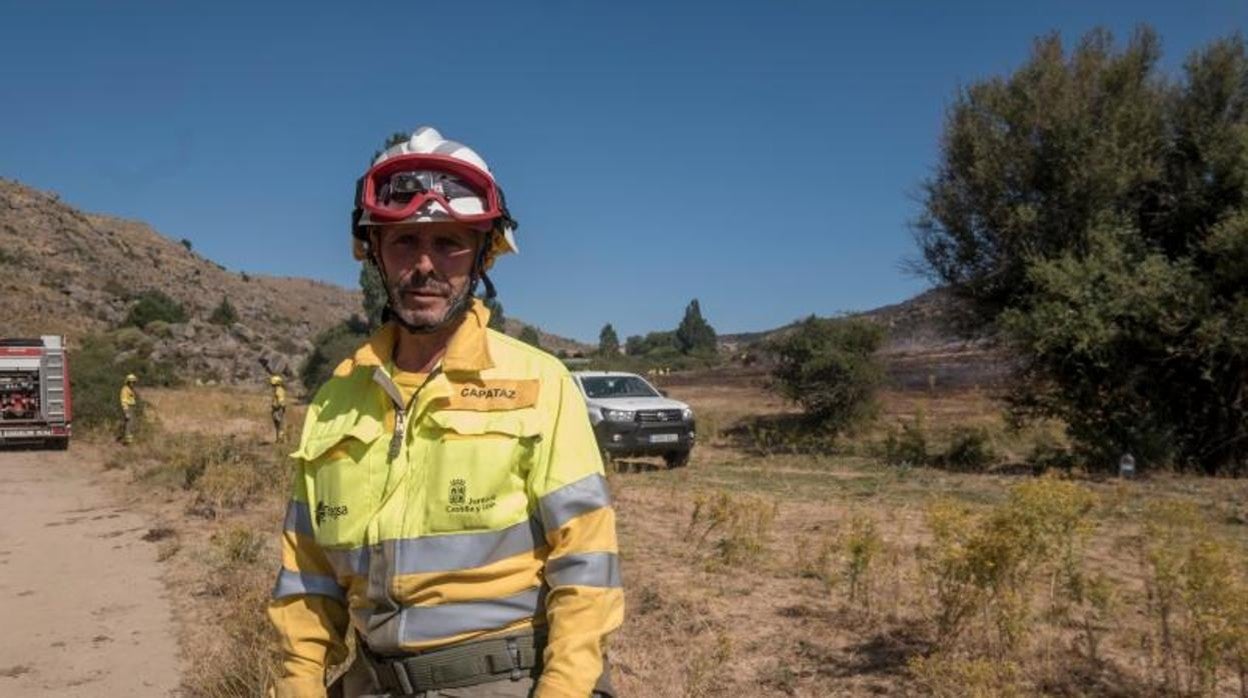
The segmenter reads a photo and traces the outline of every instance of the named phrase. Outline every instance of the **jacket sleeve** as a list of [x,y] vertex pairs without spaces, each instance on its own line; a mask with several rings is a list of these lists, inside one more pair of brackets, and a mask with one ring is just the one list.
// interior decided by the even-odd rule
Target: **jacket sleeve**
[[327,557],[315,541],[302,464],[300,461],[288,506],[282,533],[282,562],[267,613],[280,638],[281,670],[271,695],[281,698],[322,698],[326,697],[325,669],[344,660],[347,651],[344,639],[347,626],[346,594],[336,578]]
[[549,591],[545,602],[549,636],[544,655],[544,667],[535,695],[539,698],[587,697],[602,671],[606,636],[622,623],[624,600],[619,568],[614,509],[610,501],[602,464],[583,398],[566,372],[558,383],[558,396],[553,427],[541,445],[538,462],[529,476],[549,548],[544,574]]

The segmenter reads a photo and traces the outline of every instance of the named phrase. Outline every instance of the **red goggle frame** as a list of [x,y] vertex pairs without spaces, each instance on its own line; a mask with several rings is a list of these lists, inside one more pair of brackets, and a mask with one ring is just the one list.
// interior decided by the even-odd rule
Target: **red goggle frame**
[[[358,204],[375,221],[392,223],[402,221],[414,215],[428,202],[435,201],[455,220],[466,223],[476,223],[507,216],[500,192],[492,177],[484,171],[457,158],[434,154],[407,154],[393,157],[370,168],[361,181]],[[438,191],[428,190],[416,192],[400,206],[379,202],[378,193],[394,174],[423,170],[439,171],[452,175],[471,188],[473,192],[484,203],[483,212],[470,214],[458,213],[448,200]]]

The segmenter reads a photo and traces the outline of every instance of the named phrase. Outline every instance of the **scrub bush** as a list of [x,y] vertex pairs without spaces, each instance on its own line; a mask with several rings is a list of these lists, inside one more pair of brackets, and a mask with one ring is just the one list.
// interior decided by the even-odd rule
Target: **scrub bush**
[[237,312],[229,301],[228,297],[223,297],[220,303],[213,310],[208,319],[210,323],[228,327],[238,321],[238,316]]
[[1019,666],[1012,662],[999,662],[982,658],[968,658],[938,653],[930,656],[912,658],[908,664],[908,669],[922,695],[938,698],[1009,698],[1020,697],[1028,694],[1021,684]]
[[937,459],[937,464],[949,470],[964,472],[981,472],[994,463],[997,457],[992,447],[989,436],[984,430],[967,427],[958,427],[953,432],[949,446]]
[[699,494],[695,499],[688,530],[698,549],[702,548],[714,533],[716,538],[712,545],[714,552],[711,562],[727,566],[746,565],[757,562],[765,554],[767,540],[778,511],[778,505],[761,497],[746,495],[734,497],[726,492],[720,491],[710,495]]
[[1045,477],[1013,487],[1006,502],[977,517],[964,506],[941,501],[928,508],[927,522],[932,534],[931,544],[920,550],[921,567],[931,586],[938,647],[951,649],[977,616],[983,619],[991,629],[999,655],[1018,651],[1030,635],[1034,619],[1031,601],[1036,581],[1047,577],[1051,604],[1058,604],[1059,581],[1082,567],[1082,545],[1091,528],[1089,516],[1096,501],[1092,493],[1072,483]]
[[173,324],[182,323],[187,320],[187,314],[183,306],[159,290],[149,290],[141,293],[136,297],[135,304],[131,307],[123,325],[127,326],[142,327],[153,321],[158,320]]
[[320,333],[313,343],[314,349],[305,360],[299,372],[302,383],[310,393],[313,393],[332,376],[333,371],[340,362],[352,354],[368,338],[368,328],[364,321],[353,318]]
[[923,412],[919,410],[915,415],[912,421],[900,423],[900,432],[893,428],[889,429],[884,446],[884,457],[886,462],[892,465],[903,466],[923,466],[928,464],[930,459]]
[[823,319],[811,316],[778,339],[771,341],[769,348],[777,356],[777,364],[772,373],[775,388],[782,396],[799,404],[811,422],[834,433],[840,433],[867,420],[876,413],[875,393],[883,379],[883,370],[875,354],[883,341],[884,333],[880,327],[868,321],[857,319]]
[[1147,611],[1150,622],[1148,644],[1160,675],[1160,688],[1164,691],[1216,696],[1222,668],[1239,675],[1241,693],[1248,692],[1248,555],[1242,547],[1214,535],[1194,505],[1180,502],[1165,502],[1152,505],[1145,513],[1145,524],[1140,539],[1140,553],[1145,572]]
[[140,396],[137,419],[141,435],[144,428],[142,390],[148,386],[173,386],[182,383],[173,365],[164,361],[154,361],[136,353],[130,353],[118,361],[123,352],[114,336],[105,334],[85,336],[77,347],[70,347],[69,358],[73,420],[76,427],[92,427],[114,425],[120,420],[121,412],[118,396],[125,376],[131,372],[141,379],[137,389]]

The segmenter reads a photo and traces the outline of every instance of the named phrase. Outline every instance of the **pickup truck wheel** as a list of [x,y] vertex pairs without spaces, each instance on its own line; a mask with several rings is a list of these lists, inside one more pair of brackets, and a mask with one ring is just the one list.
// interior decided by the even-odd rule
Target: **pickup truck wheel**
[[69,442],[69,438],[56,438],[48,440],[47,444],[51,449],[64,451],[68,449]]
[[669,469],[686,466],[689,462],[691,451],[675,451],[665,453],[663,457],[666,464]]

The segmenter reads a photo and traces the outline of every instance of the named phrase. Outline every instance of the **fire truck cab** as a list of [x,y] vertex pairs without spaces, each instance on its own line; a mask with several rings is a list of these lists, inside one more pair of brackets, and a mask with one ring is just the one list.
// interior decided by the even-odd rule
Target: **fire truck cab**
[[62,336],[46,335],[36,339],[0,339],[0,447],[21,444],[38,444],[57,449],[67,449],[71,431],[71,403],[68,365]]

